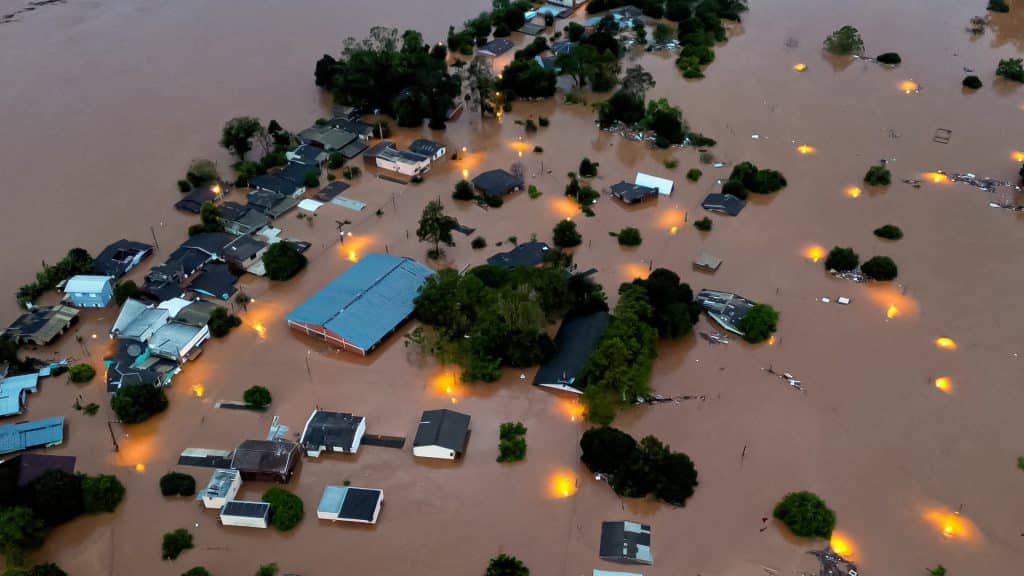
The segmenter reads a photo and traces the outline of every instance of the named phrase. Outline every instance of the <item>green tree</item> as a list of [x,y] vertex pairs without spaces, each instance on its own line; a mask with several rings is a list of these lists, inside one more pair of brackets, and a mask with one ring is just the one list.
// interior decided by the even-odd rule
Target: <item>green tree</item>
[[637,449],[637,443],[630,435],[615,428],[604,426],[596,428],[592,428],[584,432],[580,439],[581,460],[591,472],[615,475],[624,464],[633,460]]
[[276,563],[271,563],[269,564],[261,565],[257,571],[255,576],[276,576],[278,572],[278,567]]
[[119,306],[123,305],[129,298],[138,298],[141,293],[141,291],[135,282],[131,280],[129,280],[116,284],[113,293],[115,302]]
[[940,564],[935,567],[928,570],[929,576],[946,576],[947,570],[943,565]]
[[557,76],[553,71],[543,67],[533,59],[526,60],[515,59],[503,71],[500,82],[500,89],[509,93],[509,97],[514,96],[524,98],[547,98],[553,96],[556,90]]
[[815,494],[807,491],[790,492],[774,507],[773,516],[783,522],[795,535],[803,537],[818,537],[829,538],[835,525],[836,519],[835,513],[829,508],[822,499]]
[[504,554],[500,554],[492,558],[489,562],[484,576],[529,576],[530,572],[523,562],[513,556]]
[[115,475],[102,475],[82,477],[82,495],[84,510],[87,513],[113,512],[117,507],[124,497],[125,489]]
[[677,35],[676,30],[672,27],[663,23],[658,23],[655,28],[653,35],[655,44],[664,44],[674,39]]
[[577,87],[582,87],[598,73],[601,59],[599,52],[595,47],[585,44],[578,44],[569,51],[556,56],[556,65],[561,73],[571,77]]
[[196,485],[195,478],[188,474],[181,473],[172,471],[165,474],[160,478],[159,483],[161,494],[165,496],[173,496],[177,495],[189,497],[195,494],[195,489]]
[[692,288],[687,283],[682,283],[676,273],[668,269],[657,268],[646,279],[636,278],[632,284],[643,289],[646,301],[651,306],[651,313],[641,318],[657,330],[659,335],[664,338],[678,338],[689,334],[693,323],[699,318],[700,306],[694,302]]
[[696,168],[694,168],[687,171],[686,176],[687,179],[693,182],[697,182],[702,175],[702,171]]
[[634,227],[627,227],[620,230],[617,234],[617,241],[620,246],[639,246],[642,242],[642,238],[639,230]]
[[499,454],[497,458],[497,462],[511,462],[524,460],[527,446],[525,438],[527,429],[521,422],[507,422],[501,424],[499,430]]
[[229,313],[227,309],[223,307],[217,307],[211,314],[208,325],[211,335],[217,338],[226,336],[232,329],[241,325],[241,318]]
[[85,383],[90,381],[96,375],[96,371],[91,365],[82,363],[71,366],[68,371],[69,380],[74,383]]
[[825,260],[824,264],[825,270],[834,270],[840,272],[846,272],[856,269],[859,263],[859,256],[852,248],[835,246],[830,251]]
[[198,187],[215,183],[221,179],[216,165],[213,161],[206,159],[197,159],[192,161],[187,171],[186,176],[187,181],[194,187]]
[[588,178],[597,176],[599,164],[591,161],[589,158],[584,157],[581,161],[579,167],[579,176]]
[[280,531],[287,531],[295,527],[304,518],[303,502],[298,496],[283,488],[274,486],[267,490],[263,495],[262,500],[270,504],[270,524]]
[[561,220],[555,226],[553,232],[553,238],[555,246],[562,248],[567,248],[580,245],[582,241],[582,236],[577,230],[576,224],[571,220]]
[[416,233],[419,241],[433,243],[434,248],[428,252],[428,257],[432,259],[439,259],[444,253],[440,247],[442,243],[448,246],[455,246],[452,236],[452,231],[457,227],[458,223],[456,219],[445,214],[443,204],[439,201],[431,201],[425,207],[421,215]]
[[858,31],[855,27],[847,25],[829,35],[824,42],[824,49],[832,54],[841,55],[859,55],[864,53],[864,44]]
[[642,124],[644,128],[650,130],[660,137],[672,144],[682,144],[687,128],[679,109],[670,105],[666,99],[648,101],[647,109]]
[[892,259],[886,256],[874,256],[861,265],[861,271],[869,278],[879,281],[889,281],[895,279],[898,274],[898,267]]
[[656,85],[654,77],[640,65],[638,65],[627,68],[621,81],[621,90],[628,94],[643,101],[648,90]]
[[1009,5],[1003,0],[989,0],[987,7],[987,10],[996,12],[1001,13],[1006,13],[1010,11]]
[[734,196],[742,199],[746,199],[748,195],[748,192],[746,188],[740,180],[730,179],[723,184],[722,191],[723,194]]
[[164,392],[161,388],[148,385],[126,385],[118,389],[111,398],[111,407],[121,421],[127,424],[143,422],[152,416],[167,409],[168,401]]
[[0,550],[5,555],[8,565],[20,565],[27,550],[39,547],[44,541],[46,534],[46,526],[43,520],[35,515],[31,509],[26,507],[13,507],[0,510]]
[[460,180],[455,186],[453,194],[453,198],[457,200],[471,200],[475,198],[475,192],[472,184],[465,180]]
[[467,68],[468,85],[473,103],[479,110],[482,119],[488,113],[493,111],[492,98],[496,91],[496,81],[493,75],[490,63],[482,57],[478,56],[472,60]]
[[298,251],[292,243],[287,241],[273,243],[266,251],[262,257],[267,276],[270,280],[282,281],[290,279],[303,269],[307,263],[306,257]]
[[769,338],[777,330],[778,314],[771,306],[764,304],[757,304],[750,309],[737,323],[737,327],[743,334],[744,340],[751,343],[759,343]]
[[82,483],[83,476],[70,473],[57,469],[50,469],[28,484],[25,502],[39,518],[51,527],[67,522],[81,514],[84,510]]
[[962,84],[965,87],[973,90],[977,90],[981,88],[983,84],[981,80],[978,76],[974,75],[968,75],[963,79]]
[[870,167],[864,177],[864,180],[867,184],[875,186],[888,186],[891,182],[891,172],[883,165],[876,165]]
[[644,118],[645,111],[643,99],[619,89],[609,100],[593,105],[597,112],[599,125],[603,128],[611,127],[616,121],[629,125],[640,123]]
[[1017,82],[1024,82],[1024,60],[1019,58],[1000,59],[997,68],[996,75]]
[[184,572],[181,576],[212,576],[210,572],[205,568],[200,566],[196,566]]
[[341,152],[335,151],[330,153],[327,163],[327,167],[332,170],[336,170],[342,168],[345,163],[345,159]]
[[244,391],[243,398],[247,406],[260,410],[263,410],[270,405],[272,398],[270,391],[264,387],[255,385]]
[[700,231],[706,232],[712,230],[713,225],[713,221],[707,217],[703,217],[702,219],[694,221],[694,226]]
[[252,139],[260,132],[261,128],[260,122],[257,118],[246,116],[232,118],[227,121],[223,127],[220,141],[220,145],[235,154],[240,160],[244,160],[245,155],[252,149]]
[[315,170],[310,170],[304,173],[303,180],[303,186],[309,188],[316,188],[320,186],[319,176],[319,172]]
[[873,230],[874,235],[881,238],[893,240],[900,240],[903,236],[902,230],[898,226],[887,224]]
[[695,488],[698,484],[698,473],[692,460],[685,453],[670,453],[661,460],[654,489],[655,497],[675,506],[684,506],[687,499],[693,495]]
[[579,42],[582,38],[585,32],[585,28],[577,22],[571,22],[564,28],[567,38],[573,42]]
[[165,533],[162,540],[162,559],[167,560],[174,560],[184,551],[194,547],[192,534],[187,530],[182,527],[171,532]]

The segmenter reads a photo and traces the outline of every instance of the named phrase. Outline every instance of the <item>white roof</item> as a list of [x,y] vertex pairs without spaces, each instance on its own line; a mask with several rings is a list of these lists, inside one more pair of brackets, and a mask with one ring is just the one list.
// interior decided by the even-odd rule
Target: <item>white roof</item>
[[176,317],[181,310],[192,303],[191,301],[183,298],[176,297],[162,302],[156,307],[160,309],[167,310],[172,318]]
[[32,373],[23,375],[0,378],[0,416],[10,416],[22,413],[22,404],[23,392],[37,392],[38,373]]
[[661,195],[671,195],[674,184],[672,180],[666,179],[643,173],[638,172],[634,183],[637,185],[643,186],[651,188],[656,188]]
[[114,277],[108,276],[84,275],[76,275],[67,280],[64,289],[65,293],[91,293],[93,294],[102,292],[108,283],[112,281]]
[[150,307],[136,299],[128,298],[122,306],[121,310],[111,329],[111,334],[121,333],[141,315],[141,314]]
[[302,199],[298,204],[298,208],[307,211],[312,212],[316,212],[324,203],[311,199]]

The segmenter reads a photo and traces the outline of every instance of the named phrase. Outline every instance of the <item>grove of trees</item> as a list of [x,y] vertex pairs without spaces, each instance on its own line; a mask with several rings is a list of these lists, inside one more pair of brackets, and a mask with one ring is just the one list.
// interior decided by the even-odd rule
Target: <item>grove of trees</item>
[[272,280],[279,281],[288,280],[304,269],[307,263],[307,259],[291,242],[282,241],[273,244],[264,252],[262,259],[267,277]]
[[829,538],[836,523],[836,515],[820,497],[811,492],[805,491],[787,493],[782,500],[774,507],[773,516],[783,522],[795,535],[803,537],[818,537]]
[[686,500],[693,494],[698,482],[698,473],[692,461],[685,453],[673,452],[670,447],[653,436],[646,436],[638,443],[628,434],[617,429],[604,426],[587,430],[581,437],[581,459],[590,471],[607,476],[610,484],[616,493],[623,497],[641,498],[649,494],[660,500],[675,506],[685,506]]
[[165,410],[169,404],[163,389],[148,385],[124,385],[119,388],[111,398],[111,407],[123,423],[137,423],[145,421],[152,416]]

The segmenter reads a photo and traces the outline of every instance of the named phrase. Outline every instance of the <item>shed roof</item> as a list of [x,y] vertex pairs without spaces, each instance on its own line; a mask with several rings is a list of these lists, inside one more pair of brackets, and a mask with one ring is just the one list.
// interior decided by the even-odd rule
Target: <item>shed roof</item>
[[359,426],[365,419],[361,416],[355,416],[349,413],[315,410],[307,423],[300,440],[300,444],[307,448],[317,448],[321,446],[336,447],[351,450]]
[[319,512],[338,515],[339,519],[354,520],[368,522],[372,522],[378,503],[383,495],[382,490],[364,488],[328,485],[325,488],[317,510]]
[[283,440],[247,440],[242,442],[234,452],[231,461],[231,468],[244,472],[287,473],[294,465],[298,447],[296,443]]
[[433,157],[436,153],[445,148],[444,144],[443,144],[426,139],[417,139],[410,144],[408,148],[411,151],[418,154],[429,157]]
[[550,249],[546,243],[538,241],[530,241],[516,246],[512,250],[495,254],[487,259],[487,263],[491,265],[509,268],[521,266],[534,267],[542,263],[545,256]]
[[323,327],[364,351],[370,349],[410,315],[414,308],[413,302],[421,286],[434,272],[410,258],[370,253],[290,313],[286,319],[291,323],[299,323]]
[[200,492],[199,497],[222,498],[227,497],[234,482],[239,479],[240,474],[238,470],[230,469],[216,469],[212,475],[205,489]]
[[659,195],[658,189],[653,187],[624,181],[620,181],[610,187],[611,194],[625,202],[631,203],[643,200],[645,198]]
[[87,275],[76,275],[67,280],[64,289],[65,294],[76,293],[84,293],[97,294],[102,292],[108,288],[113,281],[113,276]]
[[635,184],[646,187],[657,189],[659,194],[664,195],[671,195],[674,185],[674,181],[667,179],[658,177],[640,172],[638,172],[635,179]]
[[485,195],[494,196],[501,196],[523,186],[523,180],[507,171],[500,169],[496,169],[484,172],[473,178],[472,182],[476,188],[482,191]]
[[55,417],[36,421],[13,424],[0,425],[0,455],[39,446],[48,446],[63,443],[63,431],[64,417]]
[[712,271],[716,271],[722,265],[722,260],[706,252],[701,252],[698,259],[694,262],[694,266],[700,269]]
[[702,203],[702,207],[707,210],[726,214],[732,216],[738,215],[745,206],[746,202],[738,197],[726,194],[713,193],[707,195]]
[[271,504],[265,502],[253,501],[232,500],[225,503],[220,512],[220,516],[229,516],[266,519],[269,517]]
[[533,383],[537,385],[549,385],[568,386],[582,390],[575,385],[576,376],[582,368],[609,323],[610,317],[608,312],[603,311],[581,316],[576,316],[565,320],[560,327],[555,338],[557,352],[552,358],[543,364],[536,374]]
[[652,564],[651,545],[651,531],[650,526],[630,521],[614,521],[612,522],[603,522],[602,526],[599,555],[601,559],[614,562]]
[[77,318],[79,311],[75,308],[62,305],[57,305],[50,307],[37,307],[21,315],[4,331],[4,335],[17,342],[21,343],[30,341],[41,344],[45,344],[50,342]]
[[497,38],[476,49],[477,52],[484,55],[495,56],[499,56],[507,52],[513,48],[513,43],[509,40],[505,38]]
[[38,373],[27,374],[0,378],[0,417],[20,414],[23,410],[23,402],[27,394],[37,392],[38,381],[39,377]]
[[423,411],[414,441],[414,446],[438,446],[452,450],[460,454],[464,452],[469,430],[470,416],[465,414],[446,409]]

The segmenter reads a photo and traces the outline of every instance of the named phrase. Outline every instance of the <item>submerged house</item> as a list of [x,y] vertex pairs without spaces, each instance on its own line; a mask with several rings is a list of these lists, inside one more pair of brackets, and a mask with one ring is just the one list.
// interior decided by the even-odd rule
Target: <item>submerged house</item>
[[409,150],[414,153],[427,157],[432,161],[436,161],[442,158],[446,155],[446,148],[443,144],[426,139],[418,139],[409,144]]
[[328,155],[323,148],[314,146],[309,144],[301,144],[301,145],[285,154],[286,159],[291,163],[310,167],[318,170],[322,164],[327,160]]
[[215,469],[206,487],[197,493],[197,500],[201,501],[204,507],[210,509],[220,509],[229,501],[233,500],[240,488],[242,483],[240,471],[232,469]]
[[149,341],[149,349],[153,355],[168,359],[181,364],[197,356],[200,350],[199,346],[211,337],[208,326],[197,327],[177,322],[170,322],[162,326],[154,332]]
[[523,180],[519,177],[509,172],[502,169],[494,169],[480,174],[472,179],[473,186],[486,196],[503,196],[515,191],[521,190],[524,184]]
[[250,235],[242,235],[235,239],[225,247],[224,254],[224,260],[239,274],[245,271],[249,268],[262,260],[262,256],[269,247],[268,243],[257,239]]
[[173,206],[179,210],[195,214],[200,214],[203,204],[219,202],[222,198],[222,188],[220,184],[195,187]]
[[644,201],[650,199],[654,199],[658,197],[659,193],[658,189],[653,187],[622,181],[611,186],[610,191],[611,196],[627,204],[632,204]]
[[0,454],[12,453],[35,447],[48,447],[60,445],[63,441],[64,435],[64,417],[55,417],[41,420],[0,425]]
[[39,373],[31,373],[22,375],[10,376],[0,376],[0,417],[6,417],[21,414],[24,409],[25,402],[29,393],[36,393],[38,389]]
[[114,278],[110,276],[88,275],[77,275],[68,279],[64,287],[64,299],[73,305],[80,307],[101,308],[107,306],[113,297],[113,288]]
[[78,310],[69,306],[57,305],[50,307],[36,307],[18,317],[2,334],[19,345],[29,343],[41,346],[47,345],[77,321]]
[[239,277],[233,273],[226,262],[211,262],[204,267],[200,274],[195,277],[188,287],[190,291],[225,301],[229,299],[238,290],[235,286]]
[[[247,206],[266,215],[270,219],[274,219],[282,215],[296,206],[300,202],[299,198],[290,194],[281,193],[264,189],[253,189],[247,195]],[[288,182],[288,186],[284,189],[294,185],[284,179],[275,177],[275,181]]]
[[220,232],[204,232],[191,237],[170,255],[166,262],[151,269],[147,275],[142,290],[157,300],[163,301],[182,296],[184,291],[182,287],[184,282],[209,262],[222,259],[223,248],[235,238],[231,234]]
[[506,38],[497,38],[477,48],[478,54],[486,56],[496,57],[506,53],[514,47],[513,43]]
[[113,356],[105,358],[107,391],[112,394],[124,386],[137,385],[147,385],[157,387],[165,387],[170,385],[174,375],[180,371],[180,365],[175,361],[152,355],[146,343],[135,340],[125,339],[119,339],[117,351]]
[[630,521],[602,522],[599,556],[604,561],[637,564],[652,564],[651,543],[651,526]]
[[231,500],[226,502],[220,510],[219,517],[222,525],[255,528],[267,528],[269,524],[270,510],[270,503],[254,501]]
[[538,241],[531,241],[518,245],[510,251],[502,252],[495,254],[487,259],[487,264],[504,268],[525,267],[536,267],[543,263],[546,256],[551,249],[546,243]]
[[327,411],[316,409],[310,416],[301,434],[300,443],[308,456],[316,458],[325,450],[344,453],[357,453],[366,428],[365,418],[347,413]]
[[59,470],[69,474],[74,474],[75,470],[76,460],[75,456],[68,456],[32,453],[23,453],[0,461],[0,505],[6,506],[12,503],[8,501],[7,496],[14,497],[17,490],[26,486],[46,472],[52,470]]
[[253,190],[262,190],[285,196],[301,196],[305,189],[301,182],[297,183],[290,179],[286,179],[278,174],[264,174],[249,179],[249,184]]
[[434,272],[421,264],[409,258],[380,254],[368,254],[290,313],[287,317],[288,325],[296,330],[325,340],[331,344],[366,355],[411,315],[414,309],[414,301],[420,288]]
[[584,390],[576,384],[576,379],[611,319],[607,311],[603,311],[581,316],[575,316],[564,320],[555,338],[557,353],[542,365],[534,377],[533,384],[540,386],[581,394]]
[[431,162],[429,157],[409,151],[405,151],[390,147],[386,147],[377,152],[375,162],[377,167],[404,175],[409,176],[421,175],[429,171]]
[[252,207],[234,202],[226,202],[221,205],[221,220],[226,232],[240,236],[253,233],[269,225],[271,220],[266,214]]
[[230,468],[239,471],[242,480],[272,481],[287,483],[293,474],[299,458],[299,444],[283,440],[246,440],[239,445],[232,455]]
[[739,330],[738,323],[756,303],[734,293],[701,289],[694,299],[701,305],[711,318],[727,330],[742,336],[743,332]]
[[135,267],[144,259],[153,253],[153,247],[147,244],[121,239],[107,246],[93,261],[93,270],[97,275],[109,276],[119,278]]
[[663,195],[668,196],[672,194],[674,183],[672,180],[658,177],[640,172],[636,174],[634,185],[643,187],[656,189],[659,195]]
[[725,194],[713,193],[707,195],[702,202],[702,207],[706,210],[731,216],[737,216],[746,205],[746,201],[733,195]]
[[453,460],[464,454],[469,434],[470,415],[464,414],[446,409],[424,411],[422,415],[414,441],[413,454],[417,457]]
[[317,508],[317,517],[324,520],[353,522],[368,524],[376,524],[383,501],[383,491],[379,489],[362,488],[351,486],[337,486],[327,485]]
[[376,166],[376,160],[385,150],[392,149],[396,149],[396,143],[388,140],[382,140],[366,150],[363,156],[364,164],[371,166]]

